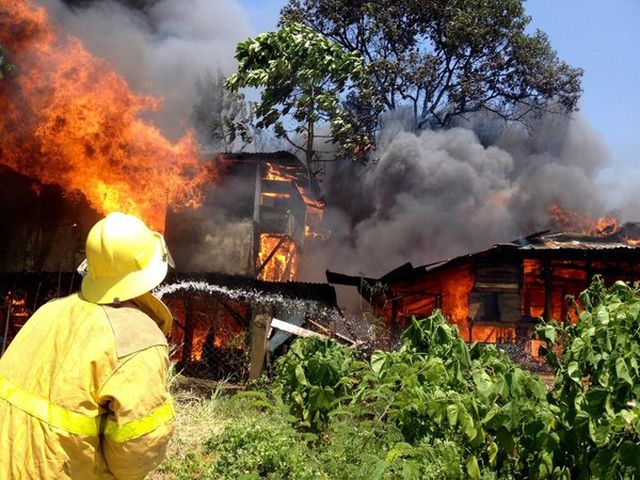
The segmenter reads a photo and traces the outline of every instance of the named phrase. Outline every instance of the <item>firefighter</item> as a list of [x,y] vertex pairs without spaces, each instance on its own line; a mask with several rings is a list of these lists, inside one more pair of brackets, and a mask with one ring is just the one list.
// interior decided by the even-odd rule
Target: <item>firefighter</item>
[[112,213],[97,223],[90,231],[86,245],[86,272],[79,293],[49,302],[35,312],[18,334],[0,360],[0,479],[142,479],[163,460],[167,444],[173,430],[173,408],[167,385],[169,362],[166,336],[171,329],[172,317],[166,306],[149,292],[163,280],[172,261],[162,235],[152,231],[138,218],[120,213]]

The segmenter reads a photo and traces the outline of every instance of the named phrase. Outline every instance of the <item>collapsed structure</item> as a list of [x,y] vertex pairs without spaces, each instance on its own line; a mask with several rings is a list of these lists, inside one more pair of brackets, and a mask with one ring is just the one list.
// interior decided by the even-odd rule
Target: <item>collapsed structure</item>
[[532,339],[532,329],[542,318],[560,321],[576,321],[576,314],[567,297],[572,295],[577,302],[577,295],[588,287],[593,275],[601,275],[608,284],[618,280],[633,281],[640,280],[640,223],[626,223],[616,231],[602,236],[594,236],[571,233],[559,233],[541,232],[506,243],[496,244],[487,250],[417,267],[407,263],[378,278],[351,276],[328,271],[327,278],[330,283],[357,286],[359,293],[372,304],[375,314],[384,317],[392,336],[396,338],[409,323],[412,316],[420,317],[429,315],[438,307],[458,326],[461,335],[467,341],[494,343],[520,343],[529,346],[533,355],[537,355],[537,342]]

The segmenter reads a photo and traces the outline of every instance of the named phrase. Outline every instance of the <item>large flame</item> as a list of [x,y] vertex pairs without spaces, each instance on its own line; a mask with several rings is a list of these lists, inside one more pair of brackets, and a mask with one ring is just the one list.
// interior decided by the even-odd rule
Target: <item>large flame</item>
[[0,43],[4,46],[18,70],[18,75],[0,84],[0,163],[47,184],[59,184],[70,196],[81,192],[93,208],[103,213],[118,210],[139,215],[155,228],[163,230],[166,205],[196,205],[201,199],[200,186],[208,180],[208,173],[198,158],[196,144],[189,134],[174,145],[153,126],[140,118],[141,112],[158,107],[158,99],[131,92],[123,78],[113,71],[107,62],[94,58],[76,37],[58,34],[49,21],[46,11],[29,0],[3,0],[0,5]]
[[465,266],[445,273],[442,279],[442,309],[458,327],[463,338],[468,339],[469,303],[469,295],[473,287],[474,281],[474,277],[471,268]]
[[558,227],[565,231],[570,231],[595,236],[604,236],[614,233],[620,229],[620,223],[618,218],[614,216],[606,216],[595,218],[587,214],[583,214],[576,212],[566,211],[556,204],[552,204],[548,209],[551,219],[556,223]]

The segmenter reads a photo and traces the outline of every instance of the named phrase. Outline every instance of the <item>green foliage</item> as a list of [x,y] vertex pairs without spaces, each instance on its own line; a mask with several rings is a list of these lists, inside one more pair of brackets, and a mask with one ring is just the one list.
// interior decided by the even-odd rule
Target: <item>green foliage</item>
[[[338,145],[339,153],[352,152],[354,148],[370,144],[369,138],[358,133],[349,112],[341,105],[341,97],[356,89],[362,95],[368,92],[365,80],[364,65],[359,54],[346,51],[336,43],[298,23],[293,23],[277,31],[262,34],[255,38],[239,43],[236,50],[236,58],[239,63],[237,73],[227,80],[226,85],[232,92],[245,87],[261,88],[261,100],[255,106],[254,112],[258,128],[274,127],[277,135],[283,138],[299,150],[303,151],[309,164],[314,160],[316,135],[315,130],[324,123],[329,125],[332,141]],[[298,136],[304,140],[298,143]]]
[[558,59],[545,34],[539,31],[532,34],[525,32],[530,19],[525,13],[523,0],[433,0],[426,2],[411,0],[369,0],[354,2],[347,0],[290,0],[281,13],[280,23],[284,26],[298,21],[336,42],[349,51],[358,51],[366,61],[367,74],[375,90],[375,95],[365,97],[366,102],[353,102],[352,107],[360,112],[361,118],[370,118],[368,128],[376,128],[375,121],[380,112],[406,106],[412,108],[416,129],[426,125],[448,126],[453,117],[470,112],[489,110],[509,120],[521,120],[530,112],[553,109],[564,112],[576,111],[580,92],[581,69],[573,68]]
[[349,391],[352,385],[352,380],[349,376],[349,371],[353,364],[353,358],[350,350],[330,340],[324,340],[317,338],[294,341],[289,352],[276,362],[276,378],[275,387],[284,402],[290,406],[291,413],[300,419],[302,425],[314,430],[322,428],[328,422],[328,412],[332,410]]
[[465,344],[439,310],[426,319],[414,319],[403,335],[400,350],[392,352],[374,352],[363,362],[351,350],[327,340],[307,339],[296,341],[289,352],[277,361],[275,386],[268,393],[245,393],[234,397],[242,416],[221,434],[207,442],[207,454],[214,459],[203,470],[203,461],[189,460],[185,471],[199,472],[197,478],[286,478],[380,480],[459,478],[483,479],[496,478],[564,479],[577,478],[633,478],[640,469],[640,410],[636,404],[640,389],[640,287],[618,282],[608,289],[598,277],[580,299],[584,308],[576,325],[542,324],[537,332],[548,344],[548,357],[556,367],[556,383],[551,393],[539,380],[510,361],[506,354],[491,347]]
[[[313,479],[318,478],[319,469],[306,445],[304,435],[293,428],[290,417],[278,408],[269,408],[269,414],[260,416],[246,416],[231,423],[220,436],[208,440],[205,445],[205,453],[215,452],[217,458],[201,478],[215,480],[250,480],[264,478],[283,480],[292,479]],[[257,401],[238,396],[236,407],[244,411],[262,407],[268,403],[265,397]]]
[[[402,346],[398,352],[374,352],[367,363],[354,361],[348,349],[317,339],[298,340],[288,354],[281,358],[278,365],[276,383],[282,399],[306,427],[311,417],[317,420],[310,424],[317,429],[327,429],[329,438],[335,438],[336,427],[344,428],[343,422],[359,426],[350,433],[355,439],[363,429],[379,453],[381,447],[388,454],[383,458],[378,454],[376,464],[372,458],[366,465],[377,464],[381,475],[396,471],[390,459],[403,458],[404,464],[413,465],[412,459],[419,458],[443,442],[451,442],[460,447],[455,453],[456,465],[466,465],[466,473],[473,478],[488,472],[519,475],[545,464],[546,460],[539,446],[556,440],[551,431],[555,418],[546,400],[546,389],[542,383],[511,362],[505,354],[489,347],[467,346],[459,335],[455,326],[451,326],[440,311],[425,319],[415,320],[402,336]],[[329,387],[328,400],[320,406],[309,391]],[[375,455],[360,446],[359,454]],[[356,466],[361,463],[350,458],[349,463]]]
[[549,344],[547,355],[551,363],[557,366],[556,378],[552,401],[560,408],[558,434],[563,441],[555,453],[558,460],[571,475],[595,478],[629,478],[640,469],[640,408],[636,405],[640,393],[640,288],[618,281],[610,288],[605,288],[602,278],[596,277],[590,288],[579,297],[584,308],[576,325],[545,324],[539,330],[539,336]]
[[1,44],[0,47],[0,81],[11,75],[15,73],[15,67],[10,63]]

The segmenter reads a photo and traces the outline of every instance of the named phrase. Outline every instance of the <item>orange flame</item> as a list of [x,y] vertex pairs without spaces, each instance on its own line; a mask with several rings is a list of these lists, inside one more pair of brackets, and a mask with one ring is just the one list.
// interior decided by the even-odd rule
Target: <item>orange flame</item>
[[[266,261],[267,263],[257,277],[262,280],[273,281],[294,281],[296,274],[299,254],[295,243],[289,238],[285,237],[284,241],[280,243],[283,237],[269,234],[260,234],[260,246],[258,258],[258,262],[261,267]],[[277,246],[277,252],[267,261],[267,259]]]
[[83,194],[92,207],[102,213],[118,210],[139,215],[155,228],[163,230],[166,205],[185,206],[199,204],[202,194],[200,188],[208,179],[209,174],[198,158],[196,143],[190,134],[174,144],[162,135],[157,128],[141,119],[140,113],[159,106],[159,99],[131,92],[124,79],[112,70],[107,62],[92,57],[80,40],[72,36],[60,36],[50,24],[46,11],[29,0],[4,0],[0,5],[0,40],[20,72],[16,77],[0,82],[0,163],[47,184],[60,184],[68,195]]
[[280,181],[292,181],[294,177],[288,176],[275,167],[272,163],[266,163],[267,170],[263,178],[267,180]]
[[449,315],[453,323],[457,324],[462,336],[466,338],[468,334],[469,296],[474,284],[474,276],[470,268],[465,266],[445,273],[442,279],[442,308],[445,313]]
[[558,227],[565,231],[571,231],[588,235],[597,236],[605,236],[617,232],[621,226],[617,217],[613,216],[604,216],[595,219],[589,215],[576,212],[570,212],[563,209],[558,204],[553,204],[547,209],[552,220],[556,223]]

